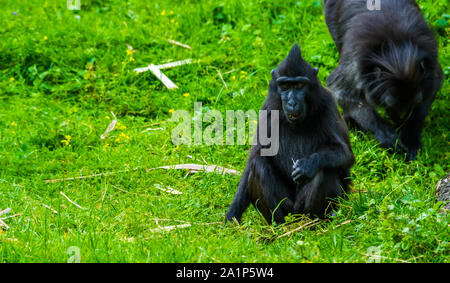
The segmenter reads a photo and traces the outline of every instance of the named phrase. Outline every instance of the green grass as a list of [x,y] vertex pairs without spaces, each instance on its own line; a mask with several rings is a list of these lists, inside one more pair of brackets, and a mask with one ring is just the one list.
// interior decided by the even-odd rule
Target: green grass
[[[245,213],[242,225],[203,224],[222,221],[236,190],[240,176],[200,173],[187,176],[185,171],[159,170],[148,172],[143,169],[182,163],[215,164],[243,171],[249,146],[174,146],[169,138],[172,127],[170,109],[186,109],[192,113],[195,100],[202,102],[204,109],[231,110],[259,109],[264,101],[271,70],[285,57],[294,42],[300,42],[305,60],[319,68],[322,83],[337,64],[338,55],[325,24],[319,1],[157,1],[81,0],[82,11],[68,11],[65,1],[16,1],[0,0],[0,195],[0,209],[12,208],[6,216],[19,215],[5,220],[11,229],[0,228],[0,262],[66,262],[71,255],[67,250],[73,246],[80,248],[81,262],[367,262],[371,247],[376,247],[384,262],[450,262],[450,216],[438,213],[440,204],[435,204],[434,189],[436,182],[449,171],[449,155],[450,28],[447,1],[419,0],[439,42],[441,63],[445,73],[444,85],[433,105],[423,133],[423,147],[416,161],[406,164],[400,156],[390,154],[379,147],[373,137],[350,133],[356,163],[352,171],[355,192],[346,199],[330,221],[285,237],[274,239],[296,226],[267,226],[253,206]],[[135,76],[133,68],[189,58],[196,59],[196,63],[164,71],[180,87],[169,92],[150,72]],[[193,226],[164,233],[151,232],[157,226],[153,218],[172,219],[158,224],[175,225],[190,222]],[[47,184],[44,180],[119,171],[127,171],[108,176]],[[111,121],[111,110],[121,123],[105,140],[99,139]],[[184,193],[178,196],[157,190],[158,185],[171,187]],[[173,39],[192,46],[192,50],[170,44],[165,39]],[[165,128],[161,131],[141,132],[150,126]],[[66,200],[60,192],[81,206],[81,210]],[[221,72],[228,88],[224,87],[217,70]],[[128,44],[137,52],[127,54]],[[57,215],[43,205],[56,209]]]

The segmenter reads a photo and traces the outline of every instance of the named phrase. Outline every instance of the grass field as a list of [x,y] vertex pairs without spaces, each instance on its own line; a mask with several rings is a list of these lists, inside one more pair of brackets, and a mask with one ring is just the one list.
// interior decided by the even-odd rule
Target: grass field
[[[185,109],[193,114],[195,102],[202,102],[203,110],[258,110],[264,101],[271,70],[285,57],[295,41],[301,45],[305,59],[319,68],[322,83],[337,64],[338,54],[324,22],[320,1],[211,1],[118,1],[81,0],[81,11],[67,10],[66,1],[22,1],[0,0],[0,205],[0,209],[12,208],[10,212],[0,216],[8,227],[0,226],[0,262],[114,262],[365,262],[377,259],[383,262],[450,262],[450,216],[438,213],[441,203],[435,204],[434,185],[449,172],[450,14],[447,0],[423,0],[419,2],[439,41],[440,59],[445,75],[444,85],[432,107],[423,135],[423,147],[416,161],[406,164],[401,156],[390,154],[379,146],[372,136],[351,132],[351,140],[356,159],[352,172],[354,191],[327,222],[278,238],[300,224],[291,224],[278,227],[267,225],[252,206],[245,214],[241,225],[223,225],[224,216],[236,190],[241,175],[206,173],[187,174],[186,170],[144,170],[160,166],[188,163],[220,165],[243,172],[249,146],[174,146],[169,135],[176,124],[168,121],[173,110]],[[193,58],[195,63],[163,71],[180,88],[170,91],[149,72],[136,75],[133,68]],[[50,183],[44,181],[106,172],[116,172],[110,175]],[[112,111],[119,122],[106,139],[99,138],[114,118]],[[154,230],[159,226],[188,225],[164,232]],[[169,43],[168,38],[193,47],[188,49]],[[160,190],[169,187],[183,193],[177,195]]]

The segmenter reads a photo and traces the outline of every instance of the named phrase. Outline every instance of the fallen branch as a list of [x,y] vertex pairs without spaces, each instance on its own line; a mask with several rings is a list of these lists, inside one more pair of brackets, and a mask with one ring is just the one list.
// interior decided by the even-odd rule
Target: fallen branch
[[113,112],[111,112],[112,115],[114,119],[111,122],[105,131],[105,133],[101,135],[100,139],[105,139],[108,134],[112,131],[113,131],[118,121],[115,116]]
[[[238,175],[241,173],[233,169],[226,168],[216,165],[211,165],[189,164],[180,164],[178,165],[164,166],[153,168],[147,169],[143,169],[148,172],[159,169],[174,170],[189,170],[188,174],[204,171],[208,173],[213,172],[219,173],[223,175],[225,174]],[[45,180],[44,183],[54,183],[64,181],[71,181],[84,179],[96,177],[100,177],[133,171],[139,170],[139,168],[133,168],[135,169],[100,173],[84,176],[64,178],[58,179]]]
[[192,63],[192,59],[187,59],[185,60],[178,61],[174,62],[171,62],[166,64],[158,65],[151,64],[146,67],[138,68],[134,69],[134,70],[137,74],[143,72],[150,71],[166,86],[169,90],[178,88],[166,75],[161,72],[161,69],[173,68],[174,67],[180,66],[186,64],[190,64]]
[[58,214],[58,212],[56,210],[45,204],[42,204],[43,206],[51,211],[56,214]]
[[60,194],[65,197],[68,201],[77,207],[81,209],[86,209],[82,207],[73,201],[69,198],[61,191],[60,190]]
[[[159,226],[158,228],[150,229],[149,231],[153,233],[158,232],[166,232],[171,231],[176,229],[180,229],[187,228],[192,226],[192,224],[188,222],[188,223],[178,225],[166,226]],[[220,224],[224,224],[221,222],[214,222],[210,223],[198,223],[196,224],[203,225],[209,225]]]
[[[152,64],[147,67],[147,68],[167,87],[167,89],[171,90],[172,89],[176,89],[179,87],[174,83],[164,74],[161,71],[158,67]],[[135,70],[135,71],[139,73],[139,72]]]
[[281,235],[276,238],[281,238],[289,235],[295,232],[302,230],[302,229],[309,228],[316,225],[320,223],[320,219],[315,219],[315,220],[308,222],[296,228]]
[[167,219],[153,218],[154,219],[149,219],[155,221],[156,223],[157,225],[159,221],[164,221],[179,222],[185,223],[188,221],[179,220]]
[[171,62],[165,64],[157,65],[156,67],[161,70],[175,67],[187,64],[191,64],[192,63],[192,59],[187,59],[179,61]]
[[[10,229],[10,225],[9,227],[3,220],[9,217],[4,217],[6,218],[0,218],[0,227],[3,227],[7,229]],[[3,215],[9,213],[11,210],[11,208],[7,208],[4,210],[0,210],[0,215]]]
[[158,232],[165,232],[170,231],[175,229],[184,228],[190,227],[191,225],[190,223],[186,223],[186,224],[175,225],[171,226],[161,226],[157,228],[148,230],[153,233]]
[[0,219],[0,227],[3,227],[7,229],[11,229],[10,228],[4,221]]
[[147,171],[151,171],[157,169],[179,170],[185,170],[185,169],[189,170],[189,173],[196,173],[202,171],[204,171],[208,173],[213,172],[219,173],[223,175],[227,173],[227,174],[236,175],[240,174],[240,172],[233,169],[230,169],[226,168],[216,165],[211,165],[189,164],[179,164],[181,165],[163,166],[159,167],[150,169],[147,169]]
[[0,210],[0,215],[6,214],[10,212],[11,210],[11,208],[7,208],[4,210]]
[[183,47],[187,49],[192,49],[189,45],[183,44],[177,41],[169,39],[167,39],[168,42],[178,46]]
[[22,215],[22,213],[17,213],[19,214],[15,214],[13,215],[0,218],[1,220],[5,220],[5,219],[17,217]]

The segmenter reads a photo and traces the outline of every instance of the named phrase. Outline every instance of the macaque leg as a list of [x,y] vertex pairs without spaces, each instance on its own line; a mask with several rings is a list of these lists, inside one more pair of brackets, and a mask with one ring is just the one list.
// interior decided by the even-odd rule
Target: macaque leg
[[397,149],[404,149],[403,144],[399,140],[398,135],[392,126],[382,118],[374,111],[372,107],[362,102],[358,103],[360,104],[355,105],[355,104],[343,106],[344,110],[344,114],[345,120],[350,122],[350,124],[356,125],[360,130],[372,132],[375,137],[380,143],[383,147],[388,148]]
[[421,134],[424,124],[425,119],[429,111],[431,105],[433,101],[433,98],[430,98],[419,105],[414,109],[412,114],[409,118],[405,123],[403,127],[400,139],[402,143],[407,149],[407,160],[415,160],[417,156],[418,151],[421,147]]
[[268,161],[266,157],[256,156],[248,165],[247,178],[240,183],[238,190],[226,218],[230,220],[234,217],[239,221],[245,209],[251,201],[257,210],[262,214],[269,224],[273,221],[277,223],[283,223],[284,219],[293,208],[293,199],[295,192],[282,182],[282,178],[276,175],[271,165]]
[[328,169],[323,169],[317,173],[315,177],[307,184],[299,189],[299,191],[296,197],[294,208],[294,213],[299,214],[307,214],[318,217],[324,218],[327,212],[329,212],[332,208],[330,204],[331,199],[342,196],[344,192],[343,185],[336,170]]

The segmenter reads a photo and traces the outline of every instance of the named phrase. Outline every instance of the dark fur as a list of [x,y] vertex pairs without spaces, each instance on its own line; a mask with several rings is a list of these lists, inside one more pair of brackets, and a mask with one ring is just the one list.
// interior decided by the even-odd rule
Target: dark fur
[[[350,183],[350,169],[354,162],[354,157],[351,148],[347,128],[338,111],[336,103],[331,94],[322,86],[317,78],[317,71],[302,59],[299,46],[295,45],[288,56],[273,72],[268,94],[262,109],[267,110],[280,110],[279,114],[280,120],[279,128],[280,144],[278,154],[271,157],[261,156],[260,151],[262,147],[259,142],[252,148],[236,194],[227,215],[229,222],[235,217],[239,222],[243,213],[251,203],[258,209],[270,224],[273,220],[278,223],[284,222],[284,218],[290,213],[297,214],[309,214],[313,216],[324,217],[329,205],[329,199],[341,196],[348,191]],[[283,112],[283,107],[276,81],[281,76],[293,77],[300,76],[307,76],[311,82],[305,99],[307,111],[307,115],[302,122],[290,123]],[[267,123],[270,128],[270,113]],[[292,176],[295,170],[297,176]],[[293,180],[297,177],[297,183]],[[293,161],[297,161],[294,166]]]
[[[421,134],[425,118],[436,95],[442,84],[442,69],[437,60],[438,50],[433,33],[425,21],[415,0],[381,0],[381,10],[368,10],[366,0],[324,0],[324,8],[327,25],[340,53],[340,61],[338,66],[329,77],[327,82],[344,111],[344,117],[346,121],[362,130],[372,132],[381,144],[386,147],[406,151],[408,160],[414,160],[421,145]],[[376,108],[385,110],[387,117],[382,119]]]

